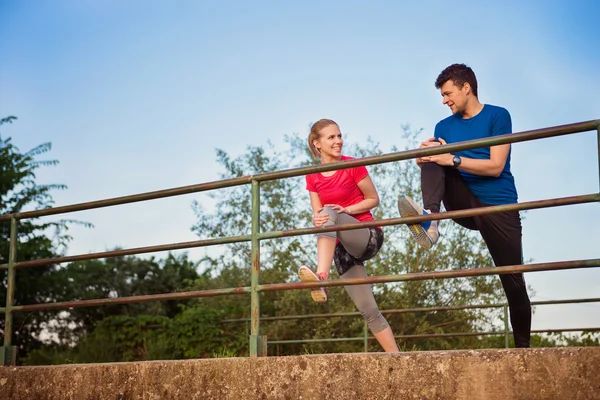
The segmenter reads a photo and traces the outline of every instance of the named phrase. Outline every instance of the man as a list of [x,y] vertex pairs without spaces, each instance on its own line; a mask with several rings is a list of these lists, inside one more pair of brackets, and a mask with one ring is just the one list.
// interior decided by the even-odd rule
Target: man
[[[447,211],[495,205],[517,203],[517,193],[510,167],[510,143],[486,148],[475,149],[418,158],[417,163],[421,169],[421,185],[424,205],[420,206],[407,196],[401,196],[398,205],[401,216],[405,217],[439,212],[442,200]],[[511,116],[505,108],[479,103],[477,81],[473,70],[464,64],[453,64],[442,71],[435,83],[436,88],[440,89],[444,104],[450,108],[453,115],[440,121],[435,128],[434,137],[421,144],[421,148],[512,133]],[[480,231],[496,266],[515,265],[522,264],[521,220],[518,211],[509,211],[474,217],[455,219],[457,223],[469,229]],[[529,347],[531,324],[531,307],[523,274],[503,274],[500,278],[508,300],[512,328],[516,347]],[[438,221],[432,221],[407,227],[421,246],[429,249],[439,240]]]

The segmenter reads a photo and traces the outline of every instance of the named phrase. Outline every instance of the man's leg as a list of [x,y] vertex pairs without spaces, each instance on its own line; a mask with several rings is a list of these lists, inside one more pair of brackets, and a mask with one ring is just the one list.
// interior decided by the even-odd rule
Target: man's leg
[[[399,212],[402,217],[409,217],[439,212],[442,199],[443,199],[445,190],[445,168],[439,166],[433,163],[425,163],[421,169],[421,186],[425,208],[420,206],[408,196],[401,195],[398,200],[398,206]],[[439,237],[438,225],[439,221],[428,221],[418,224],[411,224],[407,225],[409,231],[413,236],[419,245],[425,248],[431,248],[437,241]]]
[[[479,230],[488,248],[496,266],[515,265],[522,264],[521,220],[517,211],[491,214],[482,216],[457,219],[453,220],[468,229]],[[516,347],[529,347],[531,324],[531,305],[526,289],[526,285],[522,274],[507,274],[500,277],[508,302],[510,311],[511,325],[513,329]],[[485,206],[471,192],[457,170],[446,169],[444,174],[445,180],[443,200],[445,206],[448,211],[473,208]]]
[[[450,168],[432,164],[422,174],[422,185],[425,180],[435,182],[439,173],[438,169],[443,171],[444,180],[443,181],[442,200],[447,211],[463,210],[478,207],[482,205],[472,193],[462,178],[459,171]],[[472,217],[467,217],[452,220],[466,228],[472,230],[478,230],[476,220]],[[424,203],[426,207],[431,207],[432,211],[439,212],[440,205],[440,200],[437,200],[437,196],[434,191],[434,195],[430,195]],[[426,198],[426,193],[424,189],[423,193],[424,201]]]
[[[523,264],[522,255],[522,234],[520,217],[518,211],[511,211],[480,216],[480,231],[487,245],[496,266],[519,265]],[[523,274],[502,274],[500,278],[507,298],[510,311],[510,318],[516,347],[530,347],[531,315],[531,306]]]
[[441,204],[446,191],[446,168],[434,163],[424,163],[421,168],[421,186],[424,208],[434,213],[440,212]]
[[[458,171],[432,163],[425,163],[421,169],[421,187],[424,207],[421,207],[410,198],[406,196],[399,196],[398,207],[402,217],[407,217],[439,212],[443,200],[447,210],[459,210],[477,207],[477,200],[467,187]],[[439,221],[428,221],[423,223],[408,225],[409,230],[421,247],[430,248],[436,243],[439,236],[438,229]],[[477,228],[473,218],[462,218],[454,221],[469,229],[476,230]]]

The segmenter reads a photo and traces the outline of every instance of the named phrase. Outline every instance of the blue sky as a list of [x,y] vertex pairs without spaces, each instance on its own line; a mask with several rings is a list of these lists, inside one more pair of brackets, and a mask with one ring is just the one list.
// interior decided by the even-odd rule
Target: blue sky
[[[431,136],[436,122],[449,114],[432,82],[444,67],[455,62],[466,62],[478,74],[480,101],[505,107],[511,112],[514,132],[600,118],[600,99],[596,93],[600,83],[600,31],[596,28],[600,4],[594,1],[545,1],[465,2],[349,1],[258,2],[210,1],[1,1],[0,6],[0,116],[17,115],[17,123],[3,130],[23,151],[48,140],[54,144],[51,156],[60,160],[60,166],[40,171],[40,182],[68,184],[69,190],[55,194],[57,206],[220,179],[214,149],[221,148],[235,156],[243,153],[247,146],[281,142],[284,135],[297,132],[305,136],[309,123],[325,116],[339,122],[349,142],[363,142],[371,135],[385,149],[401,143],[401,124],[424,129],[422,139]],[[521,201],[598,192],[599,183],[596,133],[590,133],[513,145],[513,169]],[[69,255],[104,250],[115,246],[132,247],[197,239],[189,229],[195,220],[189,204],[196,196],[186,196],[71,215],[94,223],[95,229],[74,228]],[[599,204],[591,204],[528,212],[524,224],[525,256],[539,262],[598,257]],[[600,296],[600,270],[527,274],[538,300]],[[600,304],[538,307],[533,328],[600,326]]]

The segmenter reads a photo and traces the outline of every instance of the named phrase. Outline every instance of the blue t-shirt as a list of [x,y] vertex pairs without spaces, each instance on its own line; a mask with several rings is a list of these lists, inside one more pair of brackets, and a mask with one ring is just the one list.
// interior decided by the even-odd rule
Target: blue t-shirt
[[[505,108],[485,104],[482,110],[474,117],[464,120],[460,114],[456,114],[444,119],[436,125],[434,136],[437,139],[441,137],[448,143],[452,143],[513,133],[510,113]],[[499,177],[482,176],[473,174],[460,170],[462,177],[473,194],[483,203],[491,205],[498,205],[516,203],[518,198],[513,176],[510,171],[510,151],[503,170]],[[455,152],[456,155],[476,159],[490,159],[490,147]]]

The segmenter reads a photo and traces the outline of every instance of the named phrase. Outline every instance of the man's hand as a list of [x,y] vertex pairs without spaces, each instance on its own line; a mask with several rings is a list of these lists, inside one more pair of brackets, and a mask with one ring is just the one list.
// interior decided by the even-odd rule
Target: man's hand
[[[441,144],[438,140],[433,137],[432,137],[423,142],[422,142],[419,148],[422,148],[436,146],[442,145]],[[416,159],[416,163],[420,168],[424,162],[429,162],[423,160],[423,157],[421,157]]]
[[[422,166],[422,164],[428,162],[432,162],[442,166],[452,167],[454,165],[453,160],[454,156],[448,152],[443,154],[435,155],[423,157],[417,159],[417,165]],[[437,142],[435,138],[430,138],[426,141],[421,144],[420,148],[427,147],[442,145],[447,145],[446,141],[442,138],[438,138]]]

